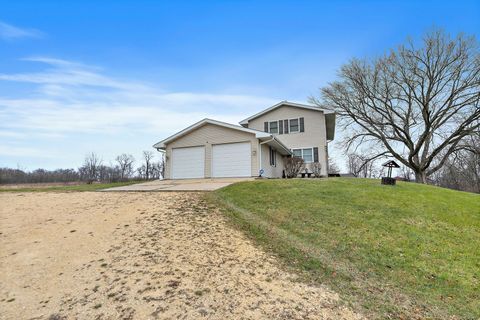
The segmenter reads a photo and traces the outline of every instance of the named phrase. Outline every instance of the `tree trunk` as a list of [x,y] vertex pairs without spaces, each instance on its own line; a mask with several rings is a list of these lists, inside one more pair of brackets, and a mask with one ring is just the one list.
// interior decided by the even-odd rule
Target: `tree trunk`
[[426,172],[424,171],[420,172],[415,172],[415,181],[418,183],[426,184],[427,183],[427,179]]

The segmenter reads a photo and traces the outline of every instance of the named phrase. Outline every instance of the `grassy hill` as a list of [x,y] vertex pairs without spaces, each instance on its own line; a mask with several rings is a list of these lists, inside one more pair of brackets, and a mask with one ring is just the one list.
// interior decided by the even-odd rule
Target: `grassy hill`
[[400,183],[396,186],[382,186],[378,180],[337,178],[325,180],[271,180],[240,183],[219,190],[209,196],[212,201],[223,208],[228,217],[268,250],[280,256],[287,267],[300,271],[306,281],[326,284],[341,294],[344,300],[370,317],[381,318],[443,318],[480,319],[480,195],[409,183]]

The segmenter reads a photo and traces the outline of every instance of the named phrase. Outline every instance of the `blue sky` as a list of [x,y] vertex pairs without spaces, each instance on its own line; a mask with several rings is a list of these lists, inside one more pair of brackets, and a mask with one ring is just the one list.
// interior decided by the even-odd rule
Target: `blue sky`
[[[108,163],[121,153],[130,153],[139,159],[142,150],[152,150],[151,145],[182,128],[205,117],[236,123],[246,117],[281,100],[304,102],[321,87],[334,80],[341,65],[354,57],[373,57],[381,55],[410,36],[416,39],[433,27],[440,27],[452,34],[463,32],[478,36],[480,29],[480,1],[175,1],[0,1],[0,166],[19,167],[30,170],[37,168],[79,167],[87,152],[96,152]],[[341,151],[333,150],[338,162],[342,163]]]

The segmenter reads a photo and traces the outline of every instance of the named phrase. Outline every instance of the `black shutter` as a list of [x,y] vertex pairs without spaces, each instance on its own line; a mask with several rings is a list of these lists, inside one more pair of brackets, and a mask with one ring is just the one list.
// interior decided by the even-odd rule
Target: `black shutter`
[[287,134],[289,133],[289,120],[287,119],[285,120],[284,121],[284,133]]
[[268,132],[268,122],[264,122],[264,131],[267,132]]
[[304,119],[302,116],[300,119],[300,132],[304,132]]
[[284,130],[283,125],[283,120],[280,120],[278,121],[279,125],[278,123],[279,130],[279,134],[283,134],[283,128]]
[[313,151],[314,162],[318,162],[319,161],[318,148],[319,147],[315,147],[314,146]]

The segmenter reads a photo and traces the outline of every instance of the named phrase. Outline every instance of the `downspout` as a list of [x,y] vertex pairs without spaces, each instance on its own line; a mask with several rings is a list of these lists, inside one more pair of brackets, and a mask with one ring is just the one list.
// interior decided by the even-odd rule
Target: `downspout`
[[328,177],[329,171],[329,149],[328,147],[331,140],[326,140],[325,152],[326,154],[326,177]]
[[262,160],[262,145],[264,144],[272,141],[276,139],[272,136],[273,137],[269,140],[267,140],[263,142],[259,143],[259,158],[260,156],[259,165],[260,169],[259,170],[259,176],[261,177],[260,171],[264,169],[262,168],[261,167],[263,163]]
[[[166,150],[160,149],[162,148],[156,148],[156,150],[161,153],[162,153],[163,161],[164,165],[166,165],[166,160],[167,162],[166,155]],[[162,178],[159,180],[165,180],[164,172],[165,174],[165,168],[163,168]]]

